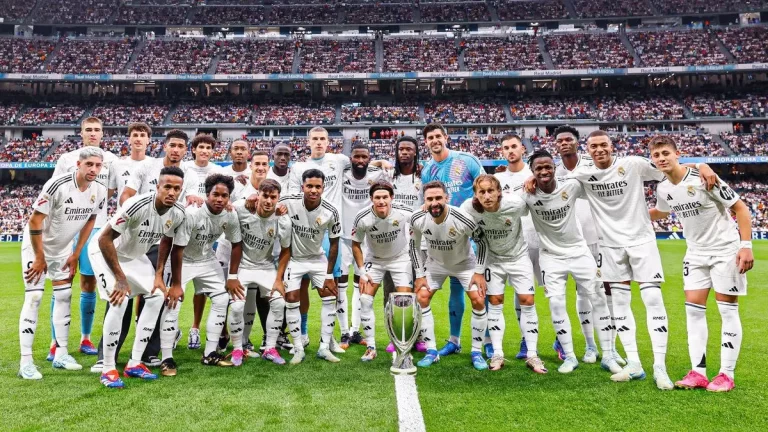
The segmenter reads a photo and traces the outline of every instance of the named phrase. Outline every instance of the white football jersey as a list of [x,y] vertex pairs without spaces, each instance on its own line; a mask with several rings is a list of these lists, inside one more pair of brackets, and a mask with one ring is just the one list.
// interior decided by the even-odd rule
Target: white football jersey
[[126,157],[118,159],[111,164],[111,168],[109,174],[109,178],[108,189],[115,189],[117,192],[118,201],[132,175],[133,172],[137,170],[139,166],[149,161],[155,159],[147,156],[144,160],[139,161]]
[[[589,202],[585,199],[581,199],[576,202],[576,211],[577,217],[581,226],[583,235],[585,240],[589,245],[598,243],[599,239],[594,218],[593,218]],[[567,168],[561,161],[556,165],[556,177],[561,178],[567,177],[572,171]],[[592,158],[584,154],[579,154],[577,164],[574,170],[583,165],[588,165],[593,164]]]
[[267,218],[263,218],[256,213],[252,213],[246,209],[244,201],[240,201],[234,205],[234,212],[237,216],[239,222],[242,241],[243,254],[240,268],[257,269],[274,269],[273,250],[277,244],[286,248],[291,246],[291,224],[288,216],[278,216],[274,214]]
[[235,212],[223,211],[219,214],[214,214],[209,210],[208,205],[204,204],[200,207],[192,206],[186,210],[186,216],[182,227],[174,237],[174,245],[184,247],[183,259],[185,264],[192,264],[207,263],[215,259],[215,253],[212,246],[222,234],[231,243],[237,243],[241,242],[241,236],[238,218]]
[[290,242],[292,259],[318,259],[325,254],[322,245],[323,240],[326,230],[330,239],[341,237],[341,222],[338,210],[323,198],[318,207],[310,211],[304,205],[304,195],[289,195],[280,199],[280,203],[285,204],[288,210],[286,216],[290,220],[292,233]]
[[[124,205],[116,211],[109,223],[113,230],[121,234],[114,242],[118,256],[126,260],[132,260],[146,254],[153,245],[159,243],[163,237],[174,237],[186,218],[184,207],[177,202],[162,215],[158,213],[155,204],[156,195],[153,191],[145,194],[136,195],[125,201]],[[98,248],[98,237],[94,236],[89,247]]]
[[494,257],[495,261],[514,260],[523,253],[527,253],[527,246],[522,231],[521,218],[528,214],[526,203],[517,195],[502,196],[499,210],[492,213],[486,211],[482,213],[477,212],[472,205],[472,198],[465,201],[460,208],[468,214],[478,226],[487,244],[487,252]]
[[475,255],[470,243],[470,239],[477,230],[477,226],[470,216],[459,208],[447,205],[445,210],[448,214],[441,224],[436,223],[430,213],[422,211],[415,212],[411,218],[410,225],[411,241],[409,247],[417,277],[423,277],[425,271],[420,248],[415,246],[421,244],[422,238],[426,239],[427,247],[427,259],[435,262],[445,268],[465,267],[468,261],[475,261]]
[[560,257],[570,258],[590,253],[586,242],[583,237],[576,213],[576,202],[584,196],[584,188],[581,183],[573,179],[558,179],[556,188],[552,193],[548,194],[537,188],[535,195],[525,194],[523,198],[527,205],[540,241],[540,253]]
[[390,170],[389,176],[392,178],[392,183],[395,195],[393,202],[407,206],[416,211],[423,205],[423,201],[422,184],[420,176],[413,175],[402,175],[394,176],[394,170]]
[[[502,194],[506,196],[518,194],[526,180],[534,175],[528,166],[524,165],[523,169],[517,172],[512,172],[508,170],[493,174],[499,180],[502,190]],[[523,217],[521,222],[524,235],[528,238],[535,237],[535,230],[530,216]]]
[[[125,187],[133,189],[138,195],[152,192],[156,192],[159,179],[160,172],[164,166],[164,158],[157,158],[146,162],[136,167],[135,171],[133,171],[131,177]],[[185,168],[184,163],[180,167],[184,173],[183,185],[181,193],[176,201],[183,204],[187,195],[196,195],[198,190],[198,179],[194,172]]]
[[[77,164],[82,148],[68,152],[60,156],[56,163],[52,178],[67,173],[73,172],[77,170]],[[103,163],[102,168],[96,180],[108,189],[112,189],[109,184],[111,165],[115,163],[118,159],[113,153],[103,150]],[[94,228],[101,228],[108,222],[107,206],[105,205],[97,215]]]
[[[281,186],[280,196],[289,195],[289,186],[291,175],[291,170],[289,167],[287,174],[283,176],[278,176],[274,171],[272,167],[269,168],[266,179],[276,180]],[[300,189],[299,191],[294,193],[300,193]]]
[[644,181],[660,181],[665,177],[647,158],[636,156],[614,157],[611,166],[605,169],[600,169],[594,165],[581,165],[567,177],[577,179],[582,183],[597,226],[601,244],[610,247],[627,247],[655,241],[655,234],[649,216],[645,199]]
[[368,252],[374,259],[392,259],[409,254],[408,235],[407,225],[414,213],[409,206],[393,203],[389,215],[385,218],[379,218],[370,206],[358,212],[354,221],[350,239],[356,242],[367,245]]
[[186,177],[186,173],[193,172],[197,179],[197,188],[195,194],[196,195],[202,198],[206,198],[205,187],[205,180],[210,174],[219,173],[221,172],[221,167],[210,161],[206,166],[198,166],[193,159],[190,161],[186,161],[181,164],[181,167],[184,171]]
[[322,159],[315,159],[309,158],[304,162],[298,162],[293,165],[290,175],[289,188],[289,194],[298,194],[302,193],[302,176],[305,171],[311,169],[320,169],[325,175],[323,199],[329,203],[337,209],[342,209],[342,197],[341,180],[344,170],[350,166],[350,158],[342,154],[327,153]]
[[254,187],[250,180],[244,186],[235,181],[235,189],[232,193],[229,200],[233,203],[239,200],[247,198],[253,194],[259,194],[258,189]]
[[[47,215],[44,220],[42,229],[43,251],[46,257],[53,258],[72,253],[72,241],[93,214],[97,216],[106,206],[107,188],[99,182],[93,181],[85,191],[80,191],[76,181],[76,173],[72,172],[53,177],[45,183],[40,194],[32,206],[34,211]],[[29,233],[29,222],[25,225],[22,243],[22,247],[31,246],[31,241]]]
[[737,252],[740,246],[740,237],[737,224],[730,215],[728,210],[740,199],[739,195],[721,180],[712,190],[708,191],[700,178],[697,170],[688,168],[688,172],[680,183],[674,186],[667,178],[657,185],[657,201],[656,208],[663,212],[674,212],[683,225],[683,231],[687,244],[687,251],[693,254],[709,256],[729,256]]
[[360,211],[371,205],[370,193],[370,188],[373,183],[382,180],[387,180],[387,176],[381,168],[369,166],[365,176],[361,179],[356,179],[352,173],[351,167],[345,169],[342,178],[342,224],[343,232],[342,237],[348,239],[352,237],[352,231],[355,219]]
[[[218,172],[224,175],[231,176],[234,181],[235,187],[230,197],[230,201],[233,202],[243,196],[243,190],[249,183],[252,171],[250,170],[250,166],[246,166],[246,169],[243,171],[234,171],[233,165],[229,165],[225,167],[219,166]],[[241,184],[236,178],[242,175],[246,176],[248,180],[245,185]]]

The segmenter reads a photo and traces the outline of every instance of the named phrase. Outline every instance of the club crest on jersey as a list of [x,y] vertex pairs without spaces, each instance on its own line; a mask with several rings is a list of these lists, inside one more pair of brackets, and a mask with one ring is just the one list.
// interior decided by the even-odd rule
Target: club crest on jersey
[[621,166],[619,166],[617,171],[619,175],[619,176],[623,177],[626,174],[625,169]]
[[601,270],[599,269],[597,269],[596,274],[597,277],[600,278],[602,277]]
[[421,183],[420,181],[416,181],[415,183],[414,181],[414,186],[415,190],[419,191],[421,187]]
[[90,203],[93,204],[95,203],[96,197],[95,195],[91,195],[90,199]]
[[396,227],[400,226],[399,225],[399,221],[395,219],[395,220],[392,221],[392,225]]
[[318,218],[316,218],[315,222],[317,226],[320,226],[322,224],[322,220],[319,216]]
[[451,237],[456,237],[458,234],[457,230],[453,226],[449,228],[448,235]]
[[267,234],[270,238],[274,237],[274,230],[275,229],[271,228],[269,230],[268,228]]
[[509,227],[510,226],[512,225],[512,221],[511,220],[507,218],[505,221],[505,225]]
[[373,185],[373,180],[369,179],[367,182],[367,183],[369,186]]
[[695,195],[695,190],[693,186],[687,186],[687,195],[691,197],[694,197]]
[[225,221],[223,224],[222,222],[221,228],[222,226],[222,230],[226,230],[227,226],[227,224]]
[[563,201],[567,201],[569,197],[566,191],[564,191],[561,193],[561,197]]
[[169,229],[171,227],[172,223],[173,222],[169,219],[170,220],[166,220],[165,225],[166,229]]

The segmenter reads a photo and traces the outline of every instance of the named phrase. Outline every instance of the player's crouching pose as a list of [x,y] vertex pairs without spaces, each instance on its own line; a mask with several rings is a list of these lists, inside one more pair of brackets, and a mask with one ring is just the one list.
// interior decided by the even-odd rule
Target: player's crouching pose
[[[352,240],[352,251],[356,265],[361,271],[360,279],[360,318],[365,337],[367,349],[361,360],[365,362],[374,360],[377,355],[375,343],[375,319],[373,307],[375,295],[386,273],[390,274],[397,292],[411,292],[413,277],[408,245],[407,225],[412,216],[412,208],[393,203],[394,195],[393,185],[385,181],[377,181],[370,187],[369,195],[373,205],[358,212],[354,220],[351,232]],[[364,258],[362,245],[365,241],[367,246],[367,253]]]
[[[241,235],[237,216],[234,212],[226,211],[231,193],[234,189],[234,181],[232,177],[219,174],[211,174],[204,181],[206,199],[203,206],[188,208],[183,226],[174,237],[171,265],[166,265],[164,273],[166,284],[173,279],[173,258],[182,257],[181,285],[172,285],[168,293],[168,308],[161,328],[162,373],[166,376],[176,376],[176,364],[172,357],[180,306],[184,298],[184,291],[188,282],[193,282],[196,295],[200,294],[208,296],[211,301],[211,308],[206,325],[206,341],[201,363],[205,365],[225,367],[242,364],[243,358],[242,342],[243,316],[245,297],[244,290],[235,277],[225,283],[224,277],[213,250],[213,243],[223,234],[232,245],[233,250],[240,247]],[[234,349],[231,362],[225,360],[223,355],[216,350],[227,316],[227,307],[232,299],[228,321],[230,334]]]
[[[598,268],[583,236],[576,214],[576,201],[584,196],[584,188],[577,180],[556,180],[555,175],[555,166],[552,156],[546,151],[540,150],[531,155],[529,162],[535,181],[535,193],[522,195],[527,205],[540,240],[540,259],[542,278],[544,280],[555,332],[565,354],[565,360],[557,370],[562,373],[569,373],[578,367],[578,361],[574,354],[572,333],[570,321],[566,307],[566,283],[570,273],[579,290],[588,296],[598,327],[598,339],[603,352],[612,352],[611,316],[604,293],[596,289]],[[613,356],[603,356],[602,365],[606,370],[621,370]]]
[[[682,224],[688,248],[683,263],[683,274],[685,294],[689,353],[693,369],[681,380],[675,383],[675,387],[688,389],[703,388],[716,392],[727,392],[734,388],[734,372],[742,341],[742,328],[738,310],[738,297],[747,294],[746,272],[752,268],[754,261],[751,242],[751,219],[749,210],[745,204],[729,186],[721,181],[709,192],[696,170],[682,166],[678,163],[679,151],[671,137],[659,136],[650,141],[651,156],[658,169],[666,175],[666,179],[657,185],[657,208],[649,210],[652,220],[664,219],[673,211]],[[711,287],[715,290],[716,299],[722,320],[721,337],[721,367],[718,375],[709,383],[706,371],[706,350],[708,335],[706,316],[706,303]],[[737,224],[733,222],[728,209],[735,213]]]
[[[441,288],[448,276],[455,276],[460,282],[472,303],[473,313],[471,320],[472,334],[471,360],[474,367],[478,370],[488,369],[488,365],[482,355],[482,344],[487,326],[487,314],[485,304],[486,283],[482,274],[485,267],[482,259],[485,255],[484,249],[487,245],[482,237],[482,232],[467,214],[458,208],[447,204],[448,193],[444,184],[437,180],[424,185],[424,203],[429,212],[421,211],[414,213],[410,223],[412,233],[409,248],[417,278],[414,284],[414,289],[422,309],[422,337],[427,346],[427,354],[417,365],[421,367],[429,367],[440,359],[436,346],[434,320],[430,305],[434,293]],[[474,237],[480,252],[477,260],[470,244],[470,237]],[[422,237],[426,239],[427,245],[426,257],[420,249]]]
[[[325,175],[319,169],[311,168],[302,173],[302,195],[287,195],[280,200],[287,208],[287,216],[291,224],[290,249],[284,247],[281,251],[274,288],[285,297],[287,325],[294,343],[294,356],[289,363],[294,364],[301,363],[305,356],[301,335],[300,290],[302,276],[307,275],[322,300],[321,315],[321,342],[316,357],[335,363],[340,361],[329,349],[336,318],[336,302],[337,290],[333,272],[339,250],[339,238],[341,234],[341,223],[338,210],[322,197],[324,187]],[[330,240],[329,254],[327,259],[322,247],[323,238],[327,231]]]
[[[275,347],[282,328],[284,317],[285,301],[281,293],[272,289],[276,276],[273,254],[274,246],[278,241],[285,250],[282,255],[288,256],[291,234],[288,217],[281,218],[275,214],[277,203],[280,197],[281,187],[277,181],[269,179],[261,182],[258,187],[258,199],[255,214],[247,210],[245,200],[238,201],[233,207],[239,222],[242,240],[239,245],[233,245],[227,284],[233,284],[233,274],[247,291],[245,310],[256,310],[257,296],[269,299],[269,308],[265,329],[265,349],[261,357],[278,365],[286,364]],[[236,346],[232,356],[233,360],[243,355],[242,350],[238,355]]]
[[475,197],[465,201],[460,208],[468,213],[482,230],[487,243],[485,264],[483,275],[487,284],[488,306],[488,328],[493,350],[490,366],[490,370],[500,370],[504,364],[504,354],[502,345],[505,328],[505,322],[503,312],[505,283],[509,282],[514,288],[522,309],[520,323],[521,329],[526,341],[526,365],[538,374],[548,372],[537,353],[538,331],[538,318],[534,303],[533,268],[522,229],[521,218],[528,213],[525,202],[517,195],[502,196],[502,187],[497,177],[490,175],[481,175],[475,179],[473,188]]
[[[104,363],[100,380],[104,386],[121,389],[124,385],[117,372],[115,355],[121,332],[121,325],[127,306],[126,297],[144,296],[145,306],[138,320],[131,357],[124,371],[125,376],[150,380],[158,378],[141,363],[141,356],[154,329],[165,299],[166,285],[163,280],[163,265],[170,254],[174,235],[185,219],[185,209],[176,201],[182,192],[184,173],[179,167],[165,167],[160,170],[159,180],[156,191],[135,196],[127,200],[103,229],[100,235],[92,240],[89,249],[90,259],[97,277],[100,296],[111,304],[104,321],[103,331],[104,345]],[[171,261],[173,269],[171,287],[180,290],[181,255],[174,255]],[[146,255],[147,251],[160,239],[156,272]]]
[[[45,184],[40,195],[33,205],[33,215],[25,226],[21,254],[22,269],[25,286],[25,298],[19,321],[19,335],[21,354],[19,376],[25,379],[40,380],[42,376],[33,362],[32,349],[38,318],[39,309],[44,290],[46,278],[51,279],[53,288],[55,305],[52,319],[55,330],[56,346],[53,367],[68,370],[78,370],[83,369],[68,352],[68,342],[71,308],[71,283],[77,268],[78,258],[94,226],[97,215],[105,205],[107,191],[104,186],[95,181],[102,168],[103,154],[99,148],[91,147],[80,150],[76,171],[51,178]],[[79,239],[73,251],[72,240],[79,232]]]

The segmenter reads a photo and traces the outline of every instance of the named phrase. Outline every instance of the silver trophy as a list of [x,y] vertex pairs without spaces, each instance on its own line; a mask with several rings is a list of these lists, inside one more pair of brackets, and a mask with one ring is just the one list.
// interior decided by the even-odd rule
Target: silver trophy
[[391,294],[385,310],[387,331],[396,351],[396,355],[390,369],[392,374],[399,375],[416,375],[416,369],[410,352],[420,333],[422,312],[416,294],[395,292]]

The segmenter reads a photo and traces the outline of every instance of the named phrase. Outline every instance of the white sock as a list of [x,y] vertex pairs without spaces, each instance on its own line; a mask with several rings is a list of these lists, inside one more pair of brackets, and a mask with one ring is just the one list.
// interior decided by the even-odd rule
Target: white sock
[[294,350],[303,351],[303,341],[301,335],[301,320],[300,305],[299,301],[294,303],[286,303],[285,317],[288,330],[291,336],[294,348]]
[[244,313],[245,300],[235,300],[230,302],[229,307],[228,320],[227,320],[230,338],[233,346],[233,350],[242,350],[243,346]]
[[273,292],[270,296],[269,301],[270,307],[270,311],[267,318],[267,331],[265,343],[266,349],[275,348],[277,339],[281,332],[284,319],[286,303],[283,297],[277,292]]
[[551,316],[556,336],[562,347],[566,357],[570,357],[574,356],[572,332],[570,320],[566,308],[566,300],[564,295],[556,295],[549,298]]
[[[592,310],[591,315],[597,329],[599,345],[604,356],[613,352],[614,348],[613,344],[612,335],[611,315],[607,303],[606,296],[601,288],[587,297],[590,303]],[[590,334],[593,332],[590,329]]]
[[257,312],[256,311],[256,299],[259,294],[258,288],[248,288],[243,313],[243,322],[244,320],[242,337],[244,341],[249,341],[250,336]]
[[160,342],[162,361],[173,357],[173,347],[175,340],[178,327],[178,318],[181,305],[180,301],[175,308],[171,309],[167,307],[162,311],[162,325],[160,335]]
[[25,298],[19,320],[19,334],[21,357],[21,365],[33,362],[33,350],[34,336],[36,331],[40,305],[43,295],[43,290],[38,290],[34,291],[25,291]]
[[539,321],[535,305],[531,305],[529,306],[521,306],[521,317],[520,324],[522,328],[524,340],[526,341],[527,353],[528,358],[537,356],[537,349],[539,330]]
[[226,319],[229,297],[227,293],[219,293],[210,297],[211,307],[206,323],[206,338],[204,350],[204,356],[208,355],[217,349],[218,343],[223,330]]
[[505,330],[505,320],[503,312],[503,303],[497,305],[489,304],[487,316],[487,324],[489,336],[494,350],[494,355],[498,354],[503,357],[503,338]]
[[103,373],[116,369],[116,353],[121,333],[123,317],[127,309],[128,300],[124,299],[121,305],[116,306],[110,305],[105,317],[102,331],[103,333]]
[[659,365],[665,367],[665,362],[669,333],[669,326],[667,314],[663,301],[660,285],[656,282],[650,283],[640,283],[640,289],[641,297],[646,308],[647,318],[647,325],[651,340],[654,357],[654,366]]
[[487,312],[485,306],[480,310],[476,310],[472,309],[471,325],[472,331],[472,337],[471,352],[482,352],[484,336],[488,327]]
[[636,338],[636,326],[634,317],[631,308],[631,294],[630,285],[621,283],[611,283],[611,288],[613,304],[614,320],[616,327],[616,331],[629,361],[640,363]]
[[[138,365],[155,328],[165,299],[162,295],[144,296],[144,306],[137,322],[135,336],[131,358],[128,363],[128,367],[132,367]],[[120,320],[123,319],[121,314]]]
[[436,350],[435,330],[434,325],[434,317],[432,313],[431,306],[428,306],[422,309],[422,327],[421,329],[422,339],[426,344],[428,350]]
[[353,295],[351,309],[351,323],[350,334],[359,331],[361,324],[361,304],[360,299],[361,295],[359,287],[359,283],[355,282],[353,284]]
[[706,364],[706,350],[708,339],[708,327],[706,317],[706,305],[702,305],[686,302],[685,306],[687,322],[688,344],[689,355],[693,370],[707,377]]
[[58,359],[68,354],[68,341],[71,318],[71,295],[72,297],[71,283],[53,287],[54,302],[55,302],[52,320],[55,331],[57,347],[55,351],[55,359]]
[[[605,296],[610,315],[610,329],[611,345],[616,353],[617,351],[616,344],[617,334],[614,316],[614,311],[612,295],[605,294]],[[604,292],[604,289],[601,285],[600,289]]]
[[518,326],[521,332],[522,338],[525,339],[526,334],[522,331],[521,320],[521,306],[519,302],[519,300],[515,294],[514,299],[514,305]]
[[327,349],[333,336],[333,331],[335,326],[336,316],[337,316],[336,311],[337,298],[332,296],[327,297],[321,297],[322,304],[321,309],[321,338],[320,349]]
[[338,283],[338,294],[336,298],[336,313],[338,320],[340,329],[340,333],[342,336],[349,333],[349,321],[347,311],[347,292],[348,282],[347,282],[349,275],[342,275],[341,280],[345,282]]
[[361,305],[360,316],[360,322],[364,334],[367,347],[375,349],[375,313],[373,308],[374,300],[373,296],[366,294],[361,294],[359,300]]
[[721,366],[720,373],[724,373],[733,379],[735,369],[739,354],[743,336],[742,329],[738,307],[738,303],[730,303],[718,301],[717,304],[721,315],[722,323],[721,346]]
[[579,318],[581,329],[588,347],[596,347],[594,336],[594,319],[592,305],[589,296],[581,293],[584,291],[578,288],[576,298],[576,310]]

